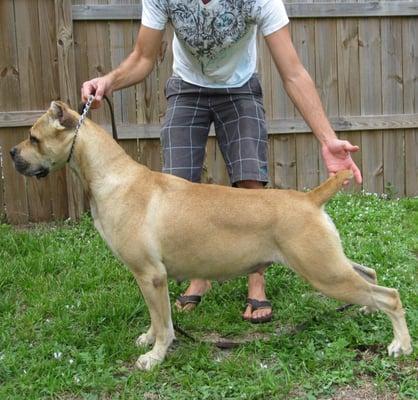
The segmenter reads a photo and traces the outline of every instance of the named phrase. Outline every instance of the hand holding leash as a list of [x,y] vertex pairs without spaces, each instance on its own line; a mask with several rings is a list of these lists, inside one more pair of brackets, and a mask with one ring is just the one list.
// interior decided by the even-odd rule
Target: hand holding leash
[[81,89],[81,98],[83,103],[87,103],[89,95],[94,95],[94,100],[92,104],[91,108],[95,109],[100,107],[102,100],[104,96],[111,96],[113,90],[112,87],[112,79],[110,75],[105,75],[105,76],[92,79],[83,83]]

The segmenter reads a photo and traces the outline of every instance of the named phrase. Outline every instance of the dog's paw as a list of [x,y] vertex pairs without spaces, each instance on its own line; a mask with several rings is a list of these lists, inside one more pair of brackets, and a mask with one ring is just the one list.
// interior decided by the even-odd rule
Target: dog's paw
[[405,342],[407,343],[402,344],[400,340],[394,339],[390,345],[388,347],[388,352],[389,356],[392,356],[396,358],[404,354],[404,355],[408,355],[412,353],[412,346],[409,340]]
[[145,333],[140,335],[136,340],[135,344],[139,347],[148,346],[154,344],[155,340],[155,336],[148,332]]
[[153,367],[161,363],[162,362],[162,358],[156,357],[151,351],[141,356],[140,356],[136,362],[135,365],[138,369],[142,370],[147,371],[151,370]]
[[360,312],[364,314],[365,315],[369,315],[374,313],[378,311],[378,309],[370,306],[365,306],[360,308]]

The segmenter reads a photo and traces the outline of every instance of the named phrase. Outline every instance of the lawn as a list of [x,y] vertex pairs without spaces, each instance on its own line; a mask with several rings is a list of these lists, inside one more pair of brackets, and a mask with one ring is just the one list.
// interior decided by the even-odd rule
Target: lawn
[[[276,266],[267,270],[267,293],[274,306],[274,320],[268,324],[252,325],[241,320],[246,294],[246,279],[242,278],[214,285],[195,312],[188,314],[174,313],[174,322],[196,339],[196,342],[180,334],[163,364],[150,372],[140,372],[133,368],[136,358],[146,350],[136,348],[134,342],[139,333],[144,331],[149,323],[147,310],[131,273],[114,259],[94,229],[90,217],[86,215],[80,223],[67,222],[16,229],[4,224],[0,226],[0,399],[160,399],[382,399],[417,398],[417,350],[411,356],[394,359],[387,357],[386,348],[392,338],[392,329],[388,318],[382,314],[367,316],[360,314],[356,306],[338,312],[339,303],[322,296],[284,267]],[[411,335],[416,340],[418,331],[417,261],[418,251],[418,199],[390,200],[371,195],[353,195],[339,194],[328,204],[327,209],[339,229],[347,255],[356,261],[376,269],[380,284],[399,289],[406,312]],[[185,289],[186,284],[171,281],[170,296],[172,300]],[[231,349],[221,349],[211,342],[227,338],[237,345]]]

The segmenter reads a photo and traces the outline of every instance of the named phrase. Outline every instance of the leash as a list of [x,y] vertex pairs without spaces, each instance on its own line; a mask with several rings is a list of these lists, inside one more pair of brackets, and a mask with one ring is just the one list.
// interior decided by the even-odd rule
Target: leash
[[104,97],[104,98],[108,104],[111,117],[112,135],[114,140],[118,140],[117,128],[116,126],[113,108],[112,104],[109,99],[105,94]]
[[74,136],[69,155],[67,159],[67,163],[70,161],[73,153],[75,144],[78,134],[80,128],[83,123],[90,108],[94,99],[94,95],[90,95],[88,98],[87,102],[84,104],[82,113],[81,114],[75,129],[75,133]]
[[[183,329],[177,324],[173,323],[174,330],[178,333],[182,335],[191,341],[195,343],[204,343],[208,344],[213,345],[222,350],[226,350],[238,347],[249,342],[244,341],[244,342],[237,340],[220,340],[216,341],[204,340],[197,339]],[[323,321],[325,316],[331,313],[330,311],[326,311],[319,316],[314,316],[309,320],[298,324],[291,329],[286,332],[283,332],[277,335],[279,336],[283,335],[288,335],[292,336],[298,334],[307,329],[314,323]],[[340,313],[345,311],[353,306],[353,304],[346,304],[338,307],[333,311]]]
[[[94,99],[94,95],[90,95],[86,103],[82,103],[79,108],[79,113],[81,114],[75,129],[75,134],[67,161],[68,164],[72,156],[74,149],[75,144],[78,134],[79,130],[85,119],[90,109]],[[114,140],[118,140],[117,129],[114,114],[113,107],[108,97],[104,94],[104,98],[108,104],[111,118],[112,136]]]

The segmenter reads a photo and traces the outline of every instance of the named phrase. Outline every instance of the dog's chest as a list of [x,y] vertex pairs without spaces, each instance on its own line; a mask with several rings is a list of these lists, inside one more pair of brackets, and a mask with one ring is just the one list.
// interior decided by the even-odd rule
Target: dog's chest
[[112,236],[110,233],[112,230],[108,228],[106,230],[106,225],[102,224],[100,216],[97,208],[94,202],[92,201],[91,200],[90,205],[91,213],[93,218],[94,224],[95,227],[102,238],[105,241],[112,252],[118,259],[122,259],[119,253],[113,243]]

